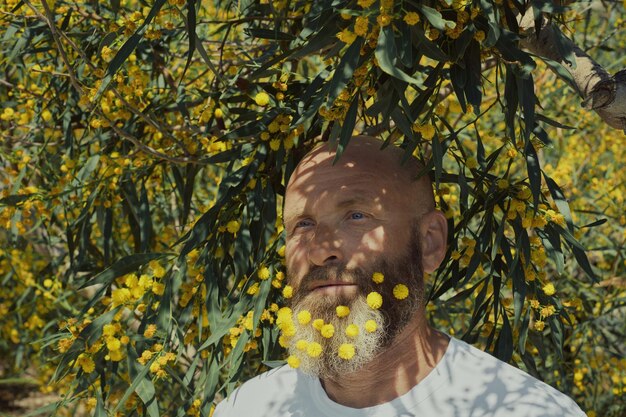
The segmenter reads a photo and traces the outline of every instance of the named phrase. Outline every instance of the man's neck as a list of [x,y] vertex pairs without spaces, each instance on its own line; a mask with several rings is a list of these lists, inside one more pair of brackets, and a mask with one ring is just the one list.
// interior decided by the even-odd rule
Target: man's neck
[[426,377],[441,359],[445,353],[449,340],[447,336],[430,328],[422,314],[418,314],[394,339],[387,348],[361,369],[353,373],[324,379],[321,382],[329,398],[338,403],[353,408],[364,408],[388,402],[406,393]]

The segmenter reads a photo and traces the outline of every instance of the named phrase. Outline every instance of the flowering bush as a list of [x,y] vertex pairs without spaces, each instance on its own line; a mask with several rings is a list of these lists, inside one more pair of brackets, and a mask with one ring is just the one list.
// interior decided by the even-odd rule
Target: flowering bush
[[[626,260],[625,172],[624,134],[575,104],[576,91],[549,70],[568,78],[561,64],[526,53],[517,42],[522,33],[516,19],[523,5],[516,1],[293,1],[202,2],[175,0],[90,2],[7,0],[1,7],[2,76],[0,82],[2,140],[0,182],[0,379],[34,372],[42,390],[62,394],[61,400],[45,409],[51,414],[71,415],[78,409],[96,415],[210,415],[213,404],[245,379],[283,361],[298,367],[297,357],[286,359],[279,330],[289,333],[290,318],[280,306],[293,294],[285,279],[281,210],[285,183],[299,158],[319,140],[337,141],[340,154],[356,132],[374,134],[423,160],[434,183],[437,202],[449,220],[449,250],[445,265],[427,279],[430,297],[429,316],[434,325],[512,362],[573,396],[590,415],[619,416],[625,412],[626,364],[623,345]],[[557,22],[567,35],[593,49],[601,63],[624,65],[624,5],[583,12],[575,2],[567,8],[538,1],[534,9]],[[346,342],[338,351],[345,361],[354,357],[354,346]],[[398,300],[407,297],[408,289],[401,285],[392,291]],[[380,307],[380,294],[371,292],[367,304]],[[318,323],[324,337],[333,337],[334,328]],[[301,347],[313,356],[322,352],[313,344]],[[365,331],[375,332],[377,323],[370,322]],[[301,325],[312,318],[297,316]]]

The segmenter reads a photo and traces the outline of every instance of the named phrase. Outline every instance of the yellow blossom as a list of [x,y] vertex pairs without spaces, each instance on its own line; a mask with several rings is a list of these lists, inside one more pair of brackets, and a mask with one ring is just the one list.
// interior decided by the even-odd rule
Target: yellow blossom
[[370,292],[367,296],[366,300],[368,305],[373,309],[379,309],[382,305],[383,302],[382,297],[378,292]]
[[534,326],[535,330],[540,332],[544,330],[545,326],[545,322],[541,320],[537,320],[536,322],[535,320]]
[[373,4],[375,0],[358,0],[357,3],[360,7],[364,8],[368,8],[369,7]]
[[367,34],[369,26],[369,22],[367,17],[363,16],[360,16],[356,18],[354,26],[354,33],[359,36],[365,37]]
[[257,105],[262,106],[267,106],[269,102],[270,98],[269,95],[265,92],[261,92],[257,93],[254,99]]
[[154,324],[149,324],[146,328],[144,332],[144,336],[147,338],[152,338],[156,332],[157,328],[158,327]]
[[359,327],[355,324],[351,324],[347,326],[345,332],[347,336],[353,338],[359,335]]
[[298,368],[300,365],[300,360],[297,356],[293,355],[290,355],[287,360],[288,365],[293,368]]
[[322,353],[323,350],[321,345],[319,343],[315,342],[310,342],[312,343],[309,343],[306,349],[307,353],[307,355],[314,358],[319,357]]
[[403,19],[408,25],[412,26],[416,24],[420,21],[419,15],[415,12],[408,12],[404,17],[404,19]]
[[92,358],[86,354],[82,353],[78,357],[77,361],[78,365],[82,368],[83,372],[88,373],[92,373],[95,369],[95,364]]
[[305,340],[301,339],[297,341],[295,345],[296,349],[303,351],[305,351],[306,350],[308,346],[308,342]]
[[293,295],[293,287],[289,286],[291,285],[286,285],[283,289],[283,290],[282,294],[284,298],[288,299],[292,297]]
[[349,344],[345,343],[340,345],[338,352],[338,356],[343,359],[345,360],[349,360],[353,358],[355,354],[355,348],[353,344]]
[[409,291],[407,286],[403,284],[397,284],[393,289],[393,294],[396,299],[401,300],[405,299],[409,295]]
[[321,335],[326,338],[330,338],[333,337],[334,333],[334,326],[331,324],[325,324],[321,327],[320,331]]
[[347,28],[340,32],[336,35],[339,40],[349,45],[353,43],[357,37],[355,33],[352,32]]
[[375,272],[372,277],[372,279],[375,283],[380,284],[384,281],[384,276],[383,274],[379,272]]
[[270,272],[268,268],[264,266],[263,266],[259,268],[257,275],[258,275],[259,279],[264,280],[268,279],[270,276]]
[[232,220],[227,223],[226,227],[229,233],[235,234],[239,231],[241,224],[239,221],[235,220]]
[[377,22],[380,27],[384,27],[389,25],[392,21],[392,16],[391,16],[387,14],[380,14],[377,18]]
[[312,323],[312,327],[319,331],[324,325],[324,320],[322,319],[314,319]]
[[302,325],[304,325],[308,324],[311,320],[311,316],[310,312],[306,310],[302,310],[297,314],[297,318],[298,322]]
[[370,333],[372,333],[376,331],[378,327],[377,323],[373,320],[367,320],[365,324],[365,330]]
[[341,305],[336,307],[336,313],[339,318],[342,318],[348,316],[350,313],[350,308],[346,306]]
[[542,289],[545,294],[549,296],[550,296],[554,295],[556,291],[554,285],[551,283],[547,283]]

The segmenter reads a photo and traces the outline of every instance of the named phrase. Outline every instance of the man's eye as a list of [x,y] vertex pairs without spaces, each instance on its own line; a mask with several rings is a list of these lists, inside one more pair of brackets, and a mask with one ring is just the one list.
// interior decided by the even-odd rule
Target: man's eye
[[312,221],[308,219],[303,219],[305,220],[301,220],[296,223],[295,228],[299,228],[312,226],[313,224],[313,222]]
[[350,219],[357,220],[364,219],[365,217],[365,215],[363,213],[359,212],[352,212],[349,217]]

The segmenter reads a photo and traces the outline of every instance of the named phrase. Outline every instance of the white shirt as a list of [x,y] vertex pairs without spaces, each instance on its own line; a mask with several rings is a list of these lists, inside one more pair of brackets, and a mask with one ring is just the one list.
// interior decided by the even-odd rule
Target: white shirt
[[452,337],[445,354],[433,370],[411,390],[387,403],[360,409],[350,408],[334,402],[326,394],[318,378],[310,377],[295,369],[285,366],[271,370],[246,382],[217,406],[214,417],[253,417],[257,416],[294,417],[359,417],[363,416],[390,417],[428,416],[445,417],[580,417],[586,416],[571,399],[548,385],[478,349]]

